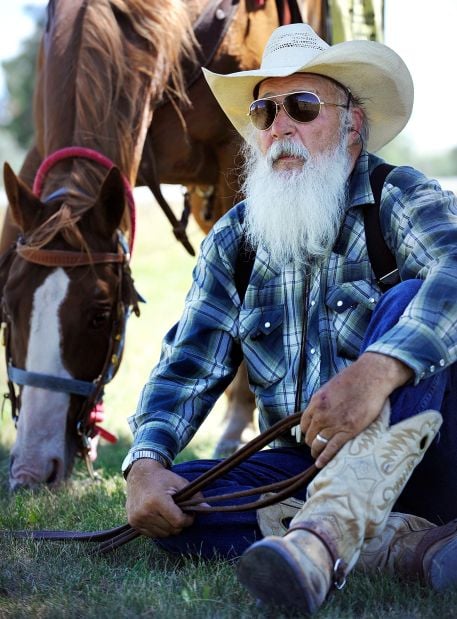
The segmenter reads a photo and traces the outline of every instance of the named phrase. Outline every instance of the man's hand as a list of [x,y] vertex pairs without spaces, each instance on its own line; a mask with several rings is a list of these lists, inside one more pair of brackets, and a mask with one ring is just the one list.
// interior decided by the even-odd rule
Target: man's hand
[[[375,420],[380,413],[387,399],[394,389],[406,383],[413,375],[412,370],[400,361],[381,354],[365,352],[361,355],[358,360],[334,377],[314,394],[302,416],[300,425],[306,444],[310,446],[312,456],[317,459],[315,464],[319,468],[324,467],[346,442],[357,435]],[[328,444],[315,438],[318,435],[328,440]]]
[[127,477],[127,498],[126,507],[129,524],[143,534],[152,537],[160,538],[178,534],[186,527],[193,523],[194,517],[185,513],[177,506],[172,497],[179,490],[188,485],[188,481],[165,468],[162,464],[152,459],[144,458],[134,462]]

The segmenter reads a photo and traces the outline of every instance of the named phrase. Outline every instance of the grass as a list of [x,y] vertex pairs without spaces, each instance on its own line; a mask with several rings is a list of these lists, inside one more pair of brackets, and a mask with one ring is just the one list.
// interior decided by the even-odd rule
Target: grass
[[[242,619],[268,616],[238,583],[234,564],[223,561],[204,562],[170,556],[153,546],[149,540],[141,538],[104,557],[89,556],[87,544],[68,544],[0,538],[0,618],[86,618],[102,619],[162,617],[168,619],[195,618]],[[96,530],[116,526],[125,522],[125,483],[119,471],[122,460],[132,440],[125,419],[135,408],[139,392],[158,355],[162,334],[179,316],[194,261],[174,239],[168,224],[155,205],[141,204],[138,209],[138,234],[132,267],[138,288],[148,301],[142,308],[142,317],[129,320],[125,354],[120,370],[106,391],[107,428],[118,432],[119,440],[116,445],[101,444],[96,468],[101,480],[94,482],[90,480],[82,463],[78,462],[71,480],[58,490],[23,491],[10,496],[7,486],[8,453],[14,438],[14,429],[6,409],[2,415],[0,438],[0,529],[37,529]],[[317,619],[419,619],[426,618],[455,619],[457,615],[457,590],[440,595],[411,585],[400,585],[393,577],[353,574],[344,592],[335,592],[317,615]],[[219,431],[225,405],[223,397],[182,457],[189,458],[209,456]],[[198,247],[202,235],[194,227],[190,233],[194,247]],[[269,616],[281,617],[280,611]],[[4,370],[0,378],[4,384]]]

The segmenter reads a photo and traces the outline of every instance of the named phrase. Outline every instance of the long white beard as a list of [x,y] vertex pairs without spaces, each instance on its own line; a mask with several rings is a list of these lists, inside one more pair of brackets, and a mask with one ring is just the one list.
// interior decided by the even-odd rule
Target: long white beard
[[[346,139],[342,138],[334,150],[312,157],[304,146],[287,140],[274,143],[266,155],[262,155],[257,146],[248,145],[245,149],[246,175],[243,190],[246,197],[246,232],[248,241],[255,247],[261,245],[267,250],[273,263],[280,268],[291,261],[301,265],[306,265],[323,257],[331,250],[338,234],[342,219],[350,167]],[[272,164],[281,155],[293,155],[302,157],[304,162],[302,170],[286,171],[276,171]]]

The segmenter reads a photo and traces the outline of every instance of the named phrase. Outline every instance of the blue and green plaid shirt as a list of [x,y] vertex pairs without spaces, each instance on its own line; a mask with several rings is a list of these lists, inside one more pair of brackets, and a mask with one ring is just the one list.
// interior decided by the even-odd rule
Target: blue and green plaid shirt
[[[382,161],[373,155],[362,153],[350,178],[347,208],[338,241],[324,262],[310,269],[308,295],[304,270],[291,264],[280,270],[273,268],[266,252],[259,247],[244,301],[241,305],[234,281],[234,267],[243,230],[243,203],[238,204],[219,220],[203,242],[181,319],[165,336],[161,357],[142,392],[137,411],[129,420],[135,441],[124,462],[123,469],[140,457],[154,457],[170,463],[189,441],[234,376],[240,357],[240,343],[259,410],[260,429],[264,429],[294,411],[301,338],[305,319],[307,323],[306,362],[301,401],[302,410],[318,387],[357,358],[372,311],[381,295],[367,255],[362,206],[374,202],[369,177],[371,170]],[[414,370],[416,383],[455,362],[457,357],[457,200],[453,193],[442,190],[438,182],[409,167],[397,167],[389,174],[384,185],[380,210],[381,225],[386,242],[395,256],[402,279],[419,278],[426,281],[397,324],[367,350],[399,358]]]

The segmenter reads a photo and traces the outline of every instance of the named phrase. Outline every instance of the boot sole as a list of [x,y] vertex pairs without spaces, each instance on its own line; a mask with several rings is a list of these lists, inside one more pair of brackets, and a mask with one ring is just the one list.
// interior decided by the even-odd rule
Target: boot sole
[[280,544],[272,540],[265,539],[246,550],[239,562],[237,572],[238,578],[242,585],[246,587],[253,597],[266,606],[276,606],[311,614],[317,610],[320,605],[313,597],[303,577],[303,569]]

